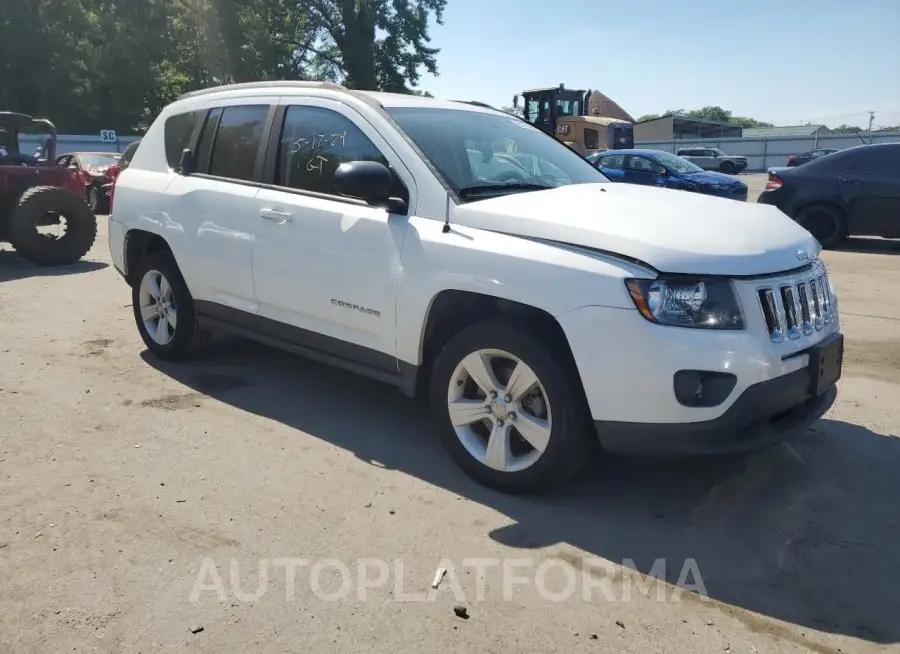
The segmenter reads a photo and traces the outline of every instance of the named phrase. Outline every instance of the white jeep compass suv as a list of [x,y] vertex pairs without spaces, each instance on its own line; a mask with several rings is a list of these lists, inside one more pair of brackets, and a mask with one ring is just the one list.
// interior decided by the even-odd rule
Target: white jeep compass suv
[[610,183],[596,168],[550,136],[515,117],[475,104],[346,89],[330,83],[265,81],[192,92],[167,107],[149,129],[129,168],[118,177],[109,225],[109,244],[114,264],[131,286],[137,327],[150,352],[163,359],[191,356],[208,330],[225,330],[343,367],[428,398],[444,444],[458,465],[480,482],[510,492],[533,490],[563,480],[580,466],[592,435],[608,450],[623,452],[716,453],[762,448],[808,426],[833,405],[844,352],[834,292],[812,235],[773,207],[671,190]]

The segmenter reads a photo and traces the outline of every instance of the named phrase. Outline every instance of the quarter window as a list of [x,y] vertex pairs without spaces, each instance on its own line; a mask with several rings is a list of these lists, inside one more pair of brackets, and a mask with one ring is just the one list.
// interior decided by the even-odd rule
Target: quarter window
[[212,148],[209,169],[210,175],[231,179],[253,181],[256,161],[269,108],[263,105],[226,107],[222,112]]
[[[388,161],[366,135],[348,118],[337,112],[319,107],[299,106],[289,106],[286,111],[279,149],[276,179],[280,186],[330,195],[340,196],[334,185],[334,174],[339,164],[356,161],[374,161],[389,167]],[[397,195],[406,198],[404,190]],[[398,187],[403,185],[397,180]]]
[[175,169],[179,166],[182,151],[189,146],[191,136],[200,113],[195,111],[174,115],[167,119],[164,126],[164,137],[167,162],[170,168]]

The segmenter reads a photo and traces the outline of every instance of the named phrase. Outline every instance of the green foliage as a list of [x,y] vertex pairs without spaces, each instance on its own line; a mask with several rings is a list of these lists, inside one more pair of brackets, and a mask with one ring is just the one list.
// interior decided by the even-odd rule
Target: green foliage
[[447,0],[0,0],[0,108],[51,118],[62,132],[93,133],[106,128],[129,134],[147,127],[161,108],[186,91],[226,83],[274,79],[330,79],[357,88],[429,94],[415,89],[423,69],[436,75],[438,50],[429,46],[428,22],[432,14],[440,25]]
[[860,127],[843,124],[839,126],[831,129],[831,133],[851,133],[864,132],[868,130]]
[[715,122],[735,125],[739,125],[745,128],[764,127],[773,127],[772,123],[764,122],[748,117],[734,116],[731,111],[726,110],[719,106],[709,106],[699,109],[690,110],[678,109],[670,109],[662,114],[646,114],[639,117],[638,122],[657,118],[663,115],[672,114],[676,114],[692,118]]

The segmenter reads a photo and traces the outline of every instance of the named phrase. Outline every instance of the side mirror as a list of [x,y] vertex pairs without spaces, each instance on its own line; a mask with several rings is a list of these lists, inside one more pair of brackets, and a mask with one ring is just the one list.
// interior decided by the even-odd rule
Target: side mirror
[[668,169],[661,167],[658,174],[663,177],[668,177],[669,173]]
[[355,161],[340,164],[334,173],[333,182],[337,191],[343,196],[364,201],[373,206],[383,207],[391,213],[400,214],[407,212],[406,204],[402,199],[389,197],[394,184],[393,175],[389,169],[381,163],[370,161]]
[[513,102],[513,107],[516,109],[518,109],[519,99],[519,95],[514,95]]
[[187,176],[195,172],[195,161],[191,149],[187,148],[182,151],[179,161],[179,174]]

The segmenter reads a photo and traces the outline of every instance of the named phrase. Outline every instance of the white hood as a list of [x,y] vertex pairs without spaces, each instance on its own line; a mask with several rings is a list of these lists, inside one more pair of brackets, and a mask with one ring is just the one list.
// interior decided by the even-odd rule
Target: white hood
[[801,266],[809,261],[797,255],[801,249],[811,260],[818,247],[812,235],[775,207],[708,196],[696,193],[624,184],[607,183],[570,185],[544,191],[524,192],[452,206],[450,220],[453,224],[535,238],[551,240],[602,250],[640,260],[663,272],[708,275],[754,275],[780,272]]

